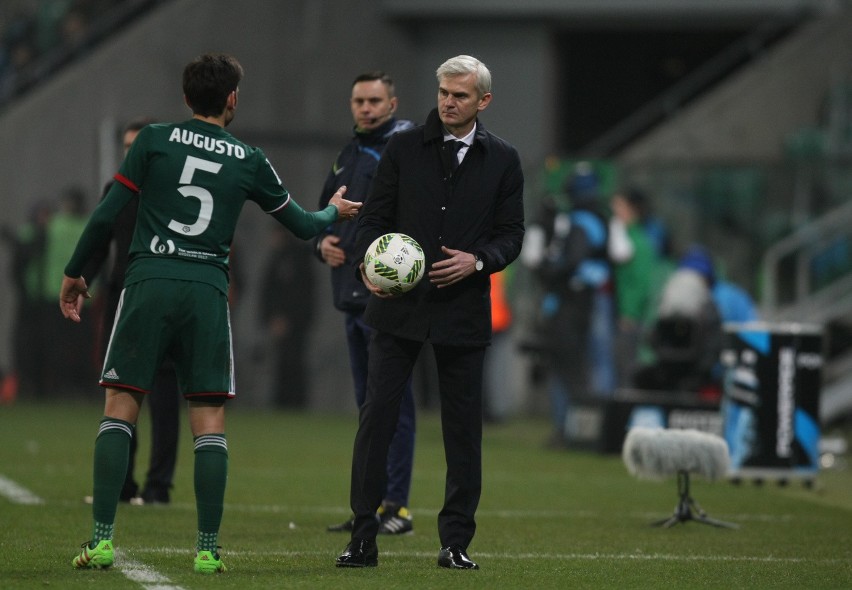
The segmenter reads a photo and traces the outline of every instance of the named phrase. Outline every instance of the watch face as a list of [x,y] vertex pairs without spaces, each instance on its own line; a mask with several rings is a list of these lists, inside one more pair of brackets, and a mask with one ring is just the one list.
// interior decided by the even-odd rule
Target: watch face
[[483,269],[484,265],[483,261],[481,260],[476,260],[475,264],[475,268],[477,271],[481,271]]

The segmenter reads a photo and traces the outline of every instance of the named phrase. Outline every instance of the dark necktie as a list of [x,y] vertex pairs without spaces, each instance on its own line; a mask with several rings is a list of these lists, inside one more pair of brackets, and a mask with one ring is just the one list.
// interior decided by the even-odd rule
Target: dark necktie
[[456,140],[449,140],[445,142],[445,147],[450,151],[451,155],[451,162],[452,170],[455,171],[459,164],[458,153],[461,148],[466,145],[464,142]]

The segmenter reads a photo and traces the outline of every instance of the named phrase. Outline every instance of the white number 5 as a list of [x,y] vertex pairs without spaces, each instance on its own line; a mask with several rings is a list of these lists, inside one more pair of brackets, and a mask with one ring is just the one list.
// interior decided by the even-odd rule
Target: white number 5
[[213,199],[211,193],[202,187],[191,185],[193,174],[198,170],[215,174],[221,169],[222,164],[205,160],[188,155],[179,181],[182,186],[177,190],[185,197],[195,197],[201,202],[198,217],[194,223],[190,224],[182,223],[171,219],[167,227],[177,233],[192,236],[200,235],[206,230],[211,220],[213,208]]

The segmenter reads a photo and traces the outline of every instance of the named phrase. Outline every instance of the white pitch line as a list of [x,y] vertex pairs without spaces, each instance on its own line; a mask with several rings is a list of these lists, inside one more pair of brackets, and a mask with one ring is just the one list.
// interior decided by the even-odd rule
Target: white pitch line
[[180,586],[172,583],[169,578],[146,565],[130,558],[123,552],[116,550],[116,569],[120,571],[123,575],[131,581],[139,584],[146,590],[185,590]]
[[[346,515],[351,511],[342,506],[276,505],[225,503],[225,512],[285,514],[289,515],[310,514]],[[539,518],[594,519],[600,517],[602,513],[583,509],[541,510],[519,509],[515,510],[501,509],[481,509],[477,510],[477,517],[491,517],[509,519],[522,519]],[[718,513],[712,515],[730,520],[746,522],[790,522],[795,518],[788,513],[766,514],[752,514],[740,513],[736,514]],[[168,505],[145,507],[133,507],[130,509],[172,510],[196,511],[195,504],[187,502],[172,502]],[[644,511],[630,511],[625,515],[640,520],[652,520],[670,516],[671,512],[662,509],[656,512]],[[438,515],[440,508],[419,507],[416,511],[418,515],[430,517]],[[68,500],[59,500],[51,504],[73,507],[82,503]]]
[[[721,562],[783,563],[790,564],[806,563],[829,564],[847,563],[846,559],[819,559],[795,557],[726,555],[680,555],[652,553],[499,553],[474,551],[472,556],[479,559],[520,560],[579,561],[620,561]],[[292,558],[328,555],[330,560],[335,556],[333,552],[317,551],[236,551],[225,551],[222,558],[243,556],[258,557],[271,557]],[[433,552],[413,551],[385,551],[380,548],[380,557],[429,558],[437,558],[437,550]],[[185,548],[167,547],[134,548],[139,553],[164,554],[169,555],[189,553]]]
[[44,500],[26,488],[0,474],[0,495],[6,498],[13,503],[27,505],[35,505],[44,504]]

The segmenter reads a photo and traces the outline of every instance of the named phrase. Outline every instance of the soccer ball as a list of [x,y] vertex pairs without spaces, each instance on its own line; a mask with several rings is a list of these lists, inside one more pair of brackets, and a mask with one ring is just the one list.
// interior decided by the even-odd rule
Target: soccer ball
[[397,295],[402,294],[414,288],[424,275],[425,267],[425,256],[420,246],[412,237],[399,233],[388,233],[377,238],[368,248],[364,258],[365,271],[368,278],[385,292]]

